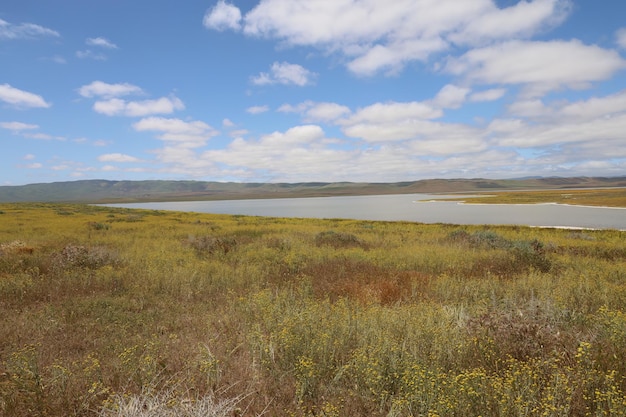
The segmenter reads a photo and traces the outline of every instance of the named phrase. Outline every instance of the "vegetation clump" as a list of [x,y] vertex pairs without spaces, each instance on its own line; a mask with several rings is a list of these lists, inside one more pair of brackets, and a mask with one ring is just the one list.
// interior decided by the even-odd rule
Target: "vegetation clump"
[[107,265],[114,265],[119,262],[119,257],[116,251],[102,246],[94,246],[90,247],[82,245],[68,244],[58,252],[52,255],[54,265],[60,268],[68,269],[75,268],[97,269]]
[[207,254],[212,254],[219,253],[226,254],[236,248],[238,244],[237,238],[230,236],[221,237],[209,236],[189,236],[186,243],[196,251],[198,255]]
[[330,246],[335,248],[365,247],[365,244],[356,236],[352,234],[343,232],[338,232],[331,230],[318,233],[315,237],[315,244],[319,246],[324,246],[322,245]]

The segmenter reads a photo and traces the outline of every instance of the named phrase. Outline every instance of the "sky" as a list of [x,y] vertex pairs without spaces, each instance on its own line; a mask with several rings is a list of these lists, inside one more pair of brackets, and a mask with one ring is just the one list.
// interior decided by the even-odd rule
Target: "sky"
[[626,0],[184,0],[2,0],[0,12],[0,186],[88,179],[131,180],[189,180],[251,182],[390,182],[437,178],[521,178],[531,176],[626,176]]

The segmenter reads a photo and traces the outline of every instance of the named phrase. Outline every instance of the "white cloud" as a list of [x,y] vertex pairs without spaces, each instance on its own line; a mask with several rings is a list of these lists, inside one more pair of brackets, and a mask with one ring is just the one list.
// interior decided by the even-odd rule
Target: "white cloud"
[[23,122],[0,122],[0,127],[16,132],[24,130],[29,130],[38,129],[39,127],[38,125],[22,123]]
[[277,132],[261,137],[260,144],[277,150],[281,148],[295,146],[301,144],[305,144],[318,141],[324,138],[324,133],[320,126],[314,125],[305,125],[292,128],[288,130],[285,133]]
[[81,59],[91,59],[99,61],[103,61],[107,60],[107,56],[101,53],[95,52],[91,50],[87,49],[88,50],[76,51],[76,56]]
[[511,104],[508,108],[509,113],[515,116],[529,118],[536,121],[547,122],[554,124],[568,124],[574,122],[588,121],[599,118],[607,119],[621,114],[626,113],[626,89],[614,94],[602,97],[592,97],[586,100],[581,100],[572,102],[562,101],[546,104],[542,100],[534,99],[520,100]]
[[251,114],[260,114],[269,111],[269,107],[266,105],[263,105],[259,106],[252,106],[246,109],[246,113],[247,112]]
[[212,127],[201,121],[195,121],[189,122],[178,119],[152,117],[141,119],[141,120],[133,124],[133,128],[137,131],[150,131],[161,132],[158,138],[173,145],[188,148],[203,146],[209,139],[218,134]]
[[187,155],[186,158],[192,157],[198,161],[211,161],[224,165],[230,170],[237,173],[238,177],[257,176],[259,171],[270,172],[270,175],[279,177],[291,174],[291,178],[298,178],[303,175],[309,178],[314,175],[319,176],[321,172],[332,172],[350,160],[349,152],[331,150],[324,147],[325,134],[321,127],[314,125],[303,125],[291,128],[284,132],[276,132],[263,136],[257,140],[234,139],[226,149],[214,150],[207,151],[199,155]]
[[377,103],[358,110],[346,119],[341,121],[340,124],[345,125],[352,125],[364,123],[369,124],[393,124],[398,122],[429,119],[441,117],[444,113],[438,108],[436,108],[429,104],[422,102],[390,102],[388,103]]
[[511,7],[500,9],[494,6],[486,7],[484,12],[470,20],[464,27],[459,28],[458,32],[451,34],[450,39],[456,44],[476,44],[487,43],[498,40],[529,37],[545,28],[553,27],[563,22],[571,10],[571,2],[555,0],[536,0],[531,2],[521,1]]
[[30,169],[39,169],[43,167],[44,166],[40,163],[31,163],[26,165],[25,168]]
[[618,29],[615,34],[616,38],[616,42],[619,47],[623,49],[626,49],[626,27]]
[[93,106],[94,111],[98,113],[104,114],[109,116],[118,115],[124,112],[126,107],[126,103],[123,99],[113,98],[108,100],[95,102]]
[[311,84],[316,76],[316,74],[299,65],[285,62],[274,62],[271,67],[270,73],[263,73],[251,78],[252,83],[256,85],[278,84],[304,86]]
[[306,111],[305,118],[310,121],[332,122],[351,113],[350,109],[348,107],[334,103],[315,103]]
[[120,163],[135,162],[140,162],[141,160],[135,157],[126,154],[116,153],[112,153],[110,154],[106,154],[100,155],[97,159],[101,162],[116,162]]
[[206,28],[221,31],[229,29],[234,30],[239,30],[241,26],[240,22],[242,17],[239,9],[235,6],[222,0],[220,0],[213,8],[207,11],[203,19],[203,24]]
[[619,92],[605,97],[593,97],[587,100],[579,101],[565,104],[559,108],[558,113],[561,117],[565,117],[571,120],[587,120],[599,118],[609,118],[619,114],[626,113],[626,89]]
[[107,39],[102,37],[98,37],[96,38],[87,38],[86,43],[87,45],[100,47],[108,49],[116,49],[119,47],[118,46]]
[[524,124],[518,130],[502,136],[497,140],[498,144],[502,146],[527,148],[538,147],[548,147],[554,145],[562,146],[569,144],[592,143],[596,141],[611,142],[615,153],[620,148],[624,148],[623,143],[624,138],[623,134],[626,130],[626,113],[606,119],[602,118],[554,125],[545,123],[540,125]]
[[154,114],[170,114],[178,110],[183,110],[185,107],[183,102],[176,97],[163,97],[155,100],[133,101],[127,102],[122,99],[114,98],[107,100],[95,102],[93,107],[96,112],[110,116],[116,116],[120,115],[132,117],[141,117]]
[[470,91],[470,89],[466,88],[459,87],[454,85],[448,84],[441,89],[433,100],[433,105],[440,108],[446,108],[455,109],[461,107]]
[[0,40],[5,39],[9,40],[24,39],[28,39],[42,37],[60,37],[60,35],[57,31],[38,25],[30,23],[12,24],[4,20],[0,19]]
[[469,100],[473,102],[477,102],[494,101],[499,99],[506,94],[506,89],[500,88],[493,88],[495,89],[490,89],[473,93],[469,96]]
[[245,136],[249,134],[249,131],[245,129],[238,129],[229,132],[229,136],[233,137],[234,138],[241,137]]
[[25,160],[33,160],[37,157],[35,155],[31,154],[27,154],[22,158]]
[[110,98],[131,95],[143,94],[142,89],[134,85],[127,83],[110,84],[100,81],[95,81],[87,85],[80,87],[78,91],[81,96],[89,98],[94,97],[99,97]]
[[288,104],[284,104],[279,107],[277,111],[285,113],[298,113],[302,115],[305,121],[310,122],[325,122],[329,123],[337,121],[337,120],[350,114],[351,110],[346,106],[330,102],[321,102],[317,103],[312,101],[306,101],[294,106]]
[[49,134],[43,133],[31,133],[25,132],[21,134],[21,135],[26,138],[32,139],[43,140],[53,140],[64,141],[68,140],[65,137],[61,136],[54,136]]
[[51,104],[47,103],[40,95],[17,89],[8,84],[0,84],[0,100],[19,108],[47,108],[51,107]]
[[235,122],[234,124],[230,119],[226,118],[224,120],[223,118],[222,124],[224,127],[231,128],[235,126]]
[[348,65],[348,69],[354,73],[366,76],[371,76],[382,70],[386,70],[389,75],[397,74],[404,66],[408,62],[417,60],[424,61],[432,54],[446,49],[448,45],[444,40],[438,37],[434,37],[427,39],[413,39],[400,42],[395,42],[388,45],[377,45],[373,46],[366,52],[352,60]]
[[[433,54],[447,50],[453,44],[484,44],[509,39],[532,36],[562,22],[569,12],[570,0],[536,0],[520,2],[510,7],[498,8],[493,0],[460,1],[456,0],[406,0],[390,2],[367,0],[263,0],[243,17],[243,32],[248,35],[275,39],[283,45],[315,47],[327,53],[338,53],[344,56],[349,69],[358,75],[372,75],[382,70],[392,73],[399,72],[407,62],[427,59]],[[226,28],[239,29],[239,10],[237,9],[230,20],[225,18],[215,19],[220,22],[237,22],[216,26],[221,30]],[[216,8],[227,5],[221,1]]]
[[609,78],[618,71],[626,68],[626,62],[617,52],[583,44],[577,40],[567,41],[533,42],[514,41],[469,51],[460,57],[450,59],[445,69],[449,73],[465,77],[469,81],[485,84],[516,84],[527,85],[527,95],[541,95],[551,90],[561,88],[585,88],[592,82],[604,80]]

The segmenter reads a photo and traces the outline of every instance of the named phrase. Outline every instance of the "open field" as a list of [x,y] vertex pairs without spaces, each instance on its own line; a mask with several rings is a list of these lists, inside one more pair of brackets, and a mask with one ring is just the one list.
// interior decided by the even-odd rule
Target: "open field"
[[0,416],[254,416],[258,415],[327,416],[626,416],[626,233],[612,230],[593,231],[337,220],[268,218],[135,210],[64,204],[1,204],[0,209]]
[[515,191],[499,192],[490,192],[488,195],[468,198],[460,196],[458,200],[463,200],[468,203],[493,204],[523,204],[554,203],[587,206],[622,207],[626,208],[626,188],[610,188],[608,189],[595,189],[553,190]]

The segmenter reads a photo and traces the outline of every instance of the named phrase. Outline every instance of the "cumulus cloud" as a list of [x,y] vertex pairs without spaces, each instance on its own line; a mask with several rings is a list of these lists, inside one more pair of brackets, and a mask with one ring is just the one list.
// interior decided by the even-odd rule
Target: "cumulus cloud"
[[137,131],[152,131],[161,133],[156,137],[169,143],[169,146],[175,145],[179,147],[190,148],[204,146],[209,139],[218,133],[209,125],[201,121],[184,121],[179,119],[152,117],[147,117],[133,124],[133,128]]
[[38,25],[31,23],[12,24],[4,20],[0,19],[0,40],[6,40],[29,39],[43,37],[60,37],[60,35],[57,31]]
[[265,112],[269,111],[269,107],[266,105],[261,105],[257,106],[252,106],[246,109],[246,113],[247,112],[254,115],[257,114],[265,113]]
[[494,40],[498,40],[529,37],[538,32],[562,23],[569,14],[572,8],[570,1],[547,0],[521,1],[510,7],[500,9],[493,5],[485,7],[484,12],[475,17],[450,35],[449,39],[456,44],[468,44],[473,45],[492,42]]
[[592,97],[588,99],[570,102],[560,100],[555,102],[546,104],[543,100],[537,99],[520,100],[511,104],[508,108],[508,112],[515,117],[521,117],[543,122],[550,121],[551,124],[568,124],[574,122],[588,121],[599,118],[608,119],[621,114],[626,114],[626,90],[621,91],[604,97]]
[[242,28],[245,35],[274,39],[286,46],[305,46],[317,48],[326,53],[337,53],[343,55],[350,70],[358,75],[372,75],[382,70],[392,74],[401,70],[407,62],[427,59],[432,55],[446,50],[452,45],[476,45],[522,37],[529,37],[561,23],[570,11],[570,0],[538,0],[524,1],[508,7],[500,8],[491,0],[460,1],[456,0],[412,0],[389,2],[358,0],[263,0],[242,18],[240,9],[221,0],[205,16],[205,27],[218,30],[232,29],[238,31]]
[[86,40],[86,44],[90,46],[103,47],[101,48],[112,49],[116,49],[119,47],[118,46],[107,39],[102,37],[98,37],[96,38],[87,38]]
[[334,171],[339,166],[343,166],[349,159],[350,152],[330,150],[324,146],[325,134],[321,127],[314,125],[302,125],[291,128],[284,132],[274,132],[257,139],[245,140],[241,138],[234,139],[228,147],[224,149],[206,151],[194,158],[200,161],[211,161],[224,165],[233,172],[237,172],[239,177],[256,176],[261,172],[268,172],[274,177],[281,177],[292,173],[291,179],[298,178],[303,175],[309,177],[325,171]]
[[305,118],[311,121],[332,122],[351,113],[350,109],[348,107],[334,103],[315,103],[306,111]]
[[302,115],[305,121],[310,122],[326,122],[330,123],[335,121],[350,114],[351,110],[346,106],[330,102],[320,102],[306,101],[294,106],[288,104],[284,104],[278,108],[278,112],[289,113],[298,113]]
[[95,81],[91,83],[83,86],[78,89],[78,93],[82,96],[87,98],[96,97],[110,98],[131,95],[143,94],[143,90],[137,86],[127,83],[110,84],[100,81]]
[[437,118],[442,116],[443,112],[429,103],[415,102],[398,102],[376,103],[358,110],[340,123],[344,125],[352,125],[364,123],[371,124],[393,124],[398,122],[407,121],[431,119]]
[[240,10],[235,6],[222,0],[220,0],[214,7],[207,11],[203,19],[203,25],[207,28],[222,31],[230,29],[233,30],[239,30],[241,26],[240,22],[242,18]]
[[473,93],[469,96],[469,100],[473,102],[479,102],[494,101],[499,99],[506,94],[506,89],[502,88],[496,88],[480,91]]
[[0,100],[15,107],[22,108],[48,108],[52,105],[48,103],[39,95],[15,88],[8,84],[0,84]]
[[557,88],[585,88],[592,82],[606,80],[618,71],[626,68],[626,62],[617,52],[594,46],[585,45],[577,40],[566,41],[533,42],[527,41],[512,41],[488,47],[471,50],[458,58],[451,58],[445,68],[446,72],[463,77],[472,82],[483,84],[518,84],[527,86],[527,93],[531,95],[540,95]]
[[101,162],[116,162],[121,163],[136,162],[140,162],[141,160],[135,157],[126,154],[118,153],[112,153],[100,155],[97,159]]
[[470,93],[470,89],[466,88],[459,87],[454,85],[448,84],[441,89],[433,100],[434,106],[441,108],[445,108],[454,109],[459,108],[466,100],[466,96]]
[[154,114],[170,114],[178,110],[183,110],[185,107],[183,102],[176,97],[164,97],[154,100],[132,101],[126,101],[122,99],[116,98],[96,102],[93,107],[95,112],[111,116],[118,116],[141,117]]
[[311,84],[316,76],[316,74],[299,65],[285,62],[274,62],[272,65],[269,73],[262,72],[258,75],[251,78],[252,84],[259,85],[278,84],[304,86]]
[[442,38],[434,37],[435,38],[408,40],[401,42],[397,41],[387,45],[375,45],[359,56],[353,59],[347,66],[349,70],[356,74],[366,76],[371,76],[384,69],[390,75],[396,74],[403,68],[405,64],[411,61],[426,61],[431,54],[446,49],[448,45]]

